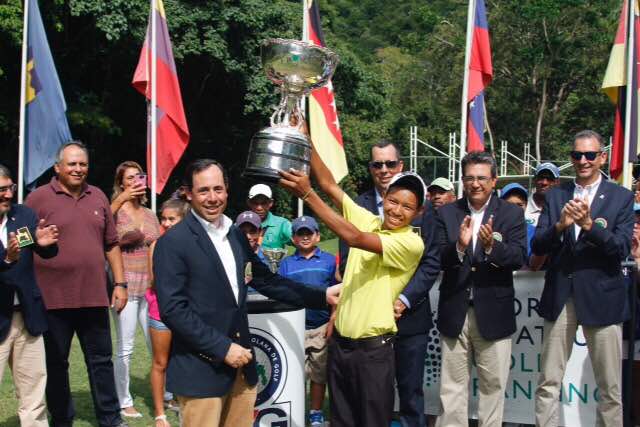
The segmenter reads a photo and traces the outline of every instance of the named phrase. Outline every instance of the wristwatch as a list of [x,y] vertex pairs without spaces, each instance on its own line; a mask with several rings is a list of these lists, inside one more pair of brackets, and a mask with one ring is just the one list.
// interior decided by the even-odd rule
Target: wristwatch
[[123,287],[121,288],[127,289],[128,287],[128,282],[122,282],[118,283],[114,283],[114,287]]

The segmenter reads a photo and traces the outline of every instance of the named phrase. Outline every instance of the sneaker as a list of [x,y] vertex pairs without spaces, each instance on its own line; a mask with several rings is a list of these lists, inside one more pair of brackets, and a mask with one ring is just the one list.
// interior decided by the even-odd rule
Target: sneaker
[[134,407],[127,407],[129,408],[125,408],[120,411],[120,415],[123,417],[130,418],[142,418],[143,416],[142,414],[137,411]]
[[317,427],[324,427],[325,423],[324,417],[322,411],[317,410],[319,411],[310,411],[309,416],[309,422],[310,426]]
[[165,400],[164,402],[164,408],[175,412],[179,412],[180,408],[179,403],[174,399],[169,399],[171,400]]

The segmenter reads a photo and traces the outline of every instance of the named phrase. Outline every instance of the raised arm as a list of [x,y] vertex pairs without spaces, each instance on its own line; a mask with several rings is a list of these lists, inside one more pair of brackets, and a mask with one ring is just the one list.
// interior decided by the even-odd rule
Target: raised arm
[[[280,185],[294,195],[303,199],[314,212],[318,218],[322,221],[340,238],[346,242],[349,246],[359,248],[371,252],[382,254],[382,244],[380,238],[376,233],[364,232],[359,229],[325,203],[322,199],[313,189],[310,184],[309,177],[302,172],[293,170],[289,172],[280,172],[281,176]],[[337,190],[333,189],[333,197],[345,197],[344,193],[331,178],[333,184]],[[342,209],[342,198],[339,205]],[[322,171],[320,175],[325,175]]]
[[318,154],[314,147],[311,158],[311,171],[318,184],[319,188],[329,197],[336,208],[342,211],[342,200],[344,193],[342,189],[337,184],[332,174]]

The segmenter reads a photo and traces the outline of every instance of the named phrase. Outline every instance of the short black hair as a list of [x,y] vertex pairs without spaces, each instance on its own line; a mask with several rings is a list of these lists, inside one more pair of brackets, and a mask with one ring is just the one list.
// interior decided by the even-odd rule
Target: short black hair
[[370,153],[370,159],[372,159],[373,155],[373,149],[376,148],[382,149],[391,146],[395,149],[398,160],[400,160],[401,153],[399,148],[397,144],[392,141],[385,139],[383,139],[379,141],[372,145]]
[[190,191],[193,186],[193,175],[201,172],[213,166],[217,166],[221,170],[225,187],[228,187],[228,176],[225,169],[221,163],[215,160],[214,159],[203,159],[197,159],[192,162],[187,166],[184,178],[184,184]]
[[497,167],[495,159],[492,154],[487,152],[481,151],[471,151],[465,155],[461,161],[461,167],[463,175],[466,173],[466,168],[468,165],[481,164],[486,164],[490,166],[492,178],[497,178]]

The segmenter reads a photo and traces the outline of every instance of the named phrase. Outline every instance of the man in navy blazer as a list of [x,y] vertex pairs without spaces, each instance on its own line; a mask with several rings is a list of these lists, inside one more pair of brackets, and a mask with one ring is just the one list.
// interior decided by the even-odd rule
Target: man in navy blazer
[[[402,427],[425,427],[423,379],[424,375],[424,364],[429,339],[428,334],[433,324],[429,296],[429,291],[435,282],[440,271],[439,250],[437,245],[435,211],[428,201],[424,206],[424,214],[415,220],[412,225],[419,230],[425,246],[425,250],[415,274],[394,305],[397,321],[398,331],[394,345],[397,390],[399,399],[399,415]],[[390,141],[380,141],[372,147],[369,168],[374,187],[358,196],[355,202],[376,215],[381,215],[382,197],[391,178],[402,171],[403,165],[398,147]],[[348,256],[348,246],[340,241],[340,265],[343,272]]]
[[325,308],[331,292],[293,282],[273,273],[262,263],[251,249],[244,235],[224,213],[227,203],[228,181],[222,165],[212,159],[195,160],[186,170],[187,195],[193,209],[182,222],[172,228],[158,240],[153,259],[155,282],[162,319],[173,332],[171,353],[167,373],[167,388],[177,395],[181,407],[183,427],[216,426],[240,427],[253,425],[253,409],[256,397],[257,372],[249,332],[246,298],[247,286],[244,281],[247,264],[251,265],[253,280],[248,284],[269,297],[301,307]]
[[[25,205],[11,204],[16,187],[7,168],[0,164],[0,244],[2,255],[0,262],[0,379],[8,363],[11,367],[15,386],[19,399],[18,415],[22,426],[48,427],[45,401],[46,373],[45,351],[42,334],[47,328],[46,314],[40,291],[36,282],[33,264],[33,251],[44,258],[51,258],[57,254],[57,229],[56,225],[44,226],[44,219],[40,223],[35,213]],[[30,235],[35,241],[30,245],[19,249],[16,233],[26,226]]]
[[621,324],[625,319],[626,292],[620,263],[628,256],[634,223],[633,194],[628,190],[603,179],[600,169],[606,162],[607,157],[601,135],[586,129],[575,135],[571,158],[576,174],[575,181],[563,184],[549,191],[545,198],[545,206],[539,219],[531,249],[537,255],[547,255],[549,264],[545,277],[545,284],[539,305],[539,313],[545,320],[543,337],[541,367],[535,402],[537,426],[558,426],[558,399],[567,362],[570,356],[577,326],[582,325],[600,396],[598,404],[596,426],[622,426],[621,377]]
[[464,197],[437,210],[437,218],[441,265],[444,272],[441,284],[438,308],[438,328],[441,334],[442,360],[440,398],[443,412],[438,419],[437,426],[448,427],[468,425],[468,393],[472,360],[477,365],[479,400],[478,415],[479,425],[502,427],[505,390],[511,361],[511,336],[516,330],[514,303],[513,272],[525,264],[527,249],[524,217],[521,209],[500,199],[493,194],[496,182],[496,160],[488,153],[476,151],[468,153],[461,162]]

